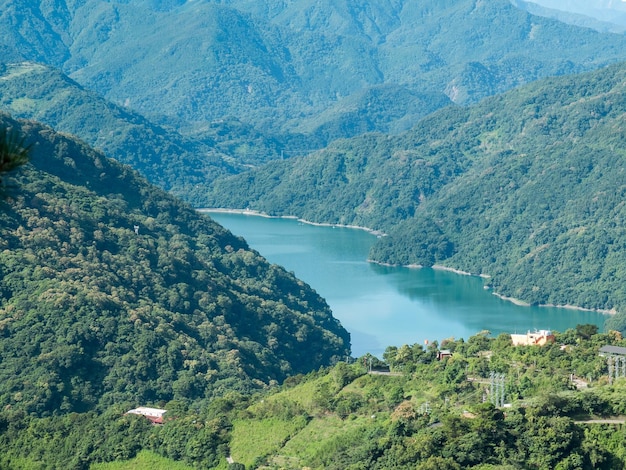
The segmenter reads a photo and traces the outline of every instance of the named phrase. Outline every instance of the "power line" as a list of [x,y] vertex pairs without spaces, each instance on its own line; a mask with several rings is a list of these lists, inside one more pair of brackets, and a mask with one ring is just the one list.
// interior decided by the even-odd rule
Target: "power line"
[[490,400],[492,404],[497,407],[503,407],[505,402],[505,387],[504,383],[506,378],[505,374],[490,372]]
[[621,377],[626,377],[626,356],[613,356],[609,355],[607,358],[608,371],[609,379],[609,383],[612,384],[614,379],[617,379]]

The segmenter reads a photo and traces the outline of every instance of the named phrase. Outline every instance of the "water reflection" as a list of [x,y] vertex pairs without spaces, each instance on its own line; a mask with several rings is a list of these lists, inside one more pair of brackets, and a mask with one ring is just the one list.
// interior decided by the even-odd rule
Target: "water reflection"
[[353,356],[359,356],[368,352],[380,356],[387,346],[418,343],[452,337],[466,338],[486,329],[496,335],[502,332],[523,332],[536,329],[552,329],[561,331],[580,323],[591,323],[602,326],[606,317],[597,313],[553,308],[522,307],[500,299],[484,288],[480,278],[431,269],[416,269],[382,266],[366,262],[368,251],[376,238],[361,230],[313,226],[289,219],[272,219],[235,214],[211,213],[211,217],[236,234],[244,237],[251,246],[272,262],[283,266],[309,284],[328,302],[334,314],[351,334]]

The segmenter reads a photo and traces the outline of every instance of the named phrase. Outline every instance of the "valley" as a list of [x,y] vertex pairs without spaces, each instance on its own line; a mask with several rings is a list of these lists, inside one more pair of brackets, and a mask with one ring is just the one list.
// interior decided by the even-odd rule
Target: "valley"
[[308,157],[277,162],[241,174],[217,180],[213,185],[211,207],[244,207],[274,215],[293,215],[310,221],[369,227],[387,233],[372,248],[368,258],[378,262],[396,265],[441,265],[473,274],[490,276],[489,286],[502,295],[531,304],[575,305],[582,308],[620,311],[626,299],[621,248],[624,242],[623,167],[623,133],[616,130],[623,125],[625,65],[619,64],[595,72],[569,77],[546,79],[465,108],[449,107],[432,114],[406,133],[396,137],[371,134],[332,145]]
[[501,300],[483,287],[485,280],[451,272],[432,269],[413,269],[375,265],[367,262],[367,255],[376,237],[360,230],[336,227],[312,226],[290,219],[276,219],[208,211],[208,215],[235,234],[244,237],[253,249],[258,251],[271,262],[281,265],[309,284],[327,301],[335,316],[350,333],[353,357],[360,357],[369,353],[381,359],[386,347],[445,340],[451,338],[467,338],[487,329],[493,335],[549,329],[564,331],[579,324],[596,324],[601,330],[609,315],[600,313],[560,308],[516,305],[507,299]]
[[[266,0],[46,0],[0,0],[0,309],[0,466],[3,470],[250,469],[545,470],[626,468],[624,388],[626,383],[626,141],[626,41],[620,5],[602,0],[568,2],[507,0],[308,0],[281,2]],[[264,218],[198,211],[207,206],[268,215]],[[137,409],[157,410],[159,419],[146,419]]]

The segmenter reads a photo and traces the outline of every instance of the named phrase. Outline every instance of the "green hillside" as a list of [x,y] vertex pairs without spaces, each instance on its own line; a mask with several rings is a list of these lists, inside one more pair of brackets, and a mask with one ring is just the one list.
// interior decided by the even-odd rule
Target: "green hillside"
[[202,204],[198,199],[206,189],[206,185],[218,175],[231,174],[238,171],[238,166],[247,162],[242,159],[241,163],[234,162],[216,149],[215,141],[207,138],[203,143],[183,136],[177,132],[156,125],[126,108],[114,105],[95,93],[85,89],[57,70],[40,64],[22,62],[11,64],[0,64],[0,108],[15,117],[41,122],[63,132],[76,135],[108,156],[131,166],[142,174],[152,183],[191,202]]
[[250,208],[278,215],[295,215],[312,221],[365,226],[386,232],[371,251],[371,259],[389,264],[442,264],[472,273],[492,276],[488,282],[496,292],[532,303],[582,306],[595,309],[626,309],[625,275],[623,256],[626,237],[624,230],[623,118],[626,107],[625,89],[626,65],[620,64],[593,73],[545,80],[484,101],[470,108],[450,107],[428,117],[406,134],[393,138],[376,134],[339,142],[307,158],[273,163],[264,168],[215,182],[211,204],[216,207]]
[[250,391],[283,381],[290,374],[306,372],[349,355],[349,335],[332,315],[326,303],[306,285],[248,248],[245,242],[209,219],[138,177],[136,173],[75,140],[31,122],[16,122],[3,115],[0,126],[19,130],[32,147],[31,163],[21,168],[7,183],[0,207],[0,408],[41,416],[68,412],[105,409],[115,403],[136,405],[174,400],[199,402],[233,390]]
[[[323,375],[309,375],[297,385],[285,388],[280,392],[253,402],[244,410],[231,414],[233,427],[230,448],[233,459],[249,468],[282,468],[343,469],[347,468],[443,470],[472,469],[604,469],[623,468],[625,455],[623,415],[625,410],[620,396],[624,388],[623,379],[607,385],[606,359],[596,355],[600,346],[616,339],[608,335],[588,335],[583,325],[558,335],[556,344],[543,347],[512,347],[508,334],[493,339],[483,333],[465,340],[448,340],[442,347],[452,350],[452,358],[436,360],[437,346],[406,345],[399,348],[388,348],[385,355],[392,367],[393,375],[367,374],[363,364],[339,364]],[[570,371],[574,369],[587,378],[574,384]],[[584,422],[605,417],[608,424],[589,424]]]
[[[247,167],[260,165],[271,160],[310,153],[314,149],[321,148],[330,135],[339,131],[333,128],[318,137],[301,134],[268,135],[236,118],[222,119],[197,128],[185,136],[170,126],[160,126],[133,112],[127,107],[115,105],[93,91],[87,90],[58,70],[46,65],[29,62],[0,63],[0,108],[15,117],[41,122],[59,131],[77,136],[108,156],[131,166],[153,183],[197,207],[206,206],[205,196],[207,188],[217,176],[240,172]],[[436,108],[436,99],[430,103],[422,102],[421,115]]]
[[[192,132],[232,116],[269,134],[313,132],[318,138],[349,137],[368,130],[393,131],[405,129],[429,112],[429,107],[447,102],[469,103],[539,78],[590,70],[625,58],[626,37],[616,34],[604,33],[529,14],[506,0],[479,2],[474,0],[353,2],[322,1],[282,2],[245,0],[189,2],[167,1],[107,2],[91,0],[83,2],[0,1],[0,41],[6,62],[32,61],[55,66],[88,89],[94,90],[112,102],[132,109],[159,124],[168,123]],[[423,106],[425,96],[436,97],[429,105]],[[376,100],[383,86],[385,100]]]
[[561,75],[598,67],[624,58],[626,37],[575,27],[529,14],[504,0],[478,3],[468,0],[422,2],[418,5],[401,2],[364,2],[357,7],[347,2],[307,2],[296,4],[238,0],[229,3],[160,1],[67,3],[61,0],[37,3],[20,1],[0,3],[0,40],[4,53],[0,67],[0,109],[16,117],[36,120],[78,137],[108,155],[139,170],[149,181],[199,207],[210,205],[205,196],[213,179],[275,160],[310,154],[336,139],[374,132],[398,134],[439,108],[455,103],[465,104],[547,75]]
[[[450,339],[424,347],[418,344],[388,347],[383,355],[390,373],[385,373],[379,360],[369,357],[287,379],[281,388],[254,395],[229,394],[201,407],[188,408],[170,401],[163,426],[152,426],[143,418],[123,414],[123,407],[114,405],[101,414],[89,413],[61,415],[40,419],[0,410],[0,467],[9,470],[60,468],[127,470],[140,468],[279,469],[472,470],[615,470],[626,465],[626,408],[623,398],[626,384],[621,372],[608,376],[607,358],[598,354],[605,345],[624,347],[626,343],[617,333],[599,334],[594,325],[581,325],[556,334],[555,342],[542,346],[513,346],[509,334],[493,338],[487,331],[466,339]],[[437,357],[445,349],[445,357]]]

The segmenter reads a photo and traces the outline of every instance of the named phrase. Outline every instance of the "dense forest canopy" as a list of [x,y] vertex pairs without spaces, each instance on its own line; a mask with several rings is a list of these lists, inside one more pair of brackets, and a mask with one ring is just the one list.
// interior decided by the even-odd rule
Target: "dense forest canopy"
[[32,122],[18,122],[2,115],[0,126],[20,133],[31,148],[31,163],[21,168],[9,181],[7,193],[0,206],[0,407],[40,415],[105,408],[114,403],[144,404],[175,399],[185,402],[206,400],[234,390],[249,391],[280,382],[291,374],[309,371],[349,355],[349,335],[332,315],[326,303],[313,290],[280,267],[268,264],[261,256],[216,223],[141,179],[133,170],[108,159],[79,141]]
[[592,309],[623,310],[626,306],[625,275],[623,257],[626,247],[623,162],[624,154],[623,116],[626,109],[626,63],[582,75],[546,79],[468,107],[450,107],[430,115],[402,136],[392,137],[374,134],[338,142],[311,156],[272,164],[215,182],[211,196],[214,207],[250,208],[276,215],[295,215],[311,221],[364,226],[386,232],[389,236],[380,238],[369,256],[376,261],[394,264],[444,265],[477,274],[491,275],[488,284],[501,294],[537,304],[575,305]]
[[197,196],[202,196],[211,180],[220,175],[236,173],[240,166],[247,163],[245,159],[235,162],[217,149],[215,141],[208,136],[202,140],[190,139],[171,129],[156,125],[127,108],[113,104],[94,92],[84,88],[54,68],[40,64],[27,63],[0,64],[0,109],[7,111],[14,116],[44,123],[59,131],[75,135],[107,155],[136,169],[152,183],[187,201],[201,203]]
[[[443,470],[542,469],[612,469],[626,466],[624,382],[620,359],[601,356],[602,346],[626,347],[626,240],[625,169],[626,63],[626,37],[601,24],[557,16],[579,27],[532,14],[528,2],[464,0],[301,1],[239,0],[40,1],[0,0],[0,108],[21,121],[0,113],[0,468],[11,470],[61,468],[112,470],[123,468],[343,468]],[[544,347],[514,347],[509,336],[483,332],[471,338],[387,348],[381,359],[367,355],[350,364],[350,337],[318,293],[189,205],[250,208],[276,215],[296,215],[312,221],[364,226],[384,232],[369,255],[373,261],[392,264],[442,265],[484,276],[487,289],[534,304],[570,305],[618,312],[600,333],[595,325],[578,325]],[[126,412],[140,404],[167,408],[163,427]],[[555,76],[495,97],[486,98],[547,76]]]
[[397,135],[434,111],[452,103],[467,104],[541,77],[579,72],[624,59],[626,37],[569,25],[530,14],[507,0],[480,2],[469,0],[410,2],[311,2],[281,3],[261,1],[200,2],[156,1],[120,2],[25,2],[21,0],[0,2],[0,40],[4,53],[0,67],[0,108],[16,117],[35,120],[74,135],[109,156],[134,167],[151,182],[199,208],[210,205],[206,195],[214,179],[276,160],[311,154],[338,139],[376,131]]

